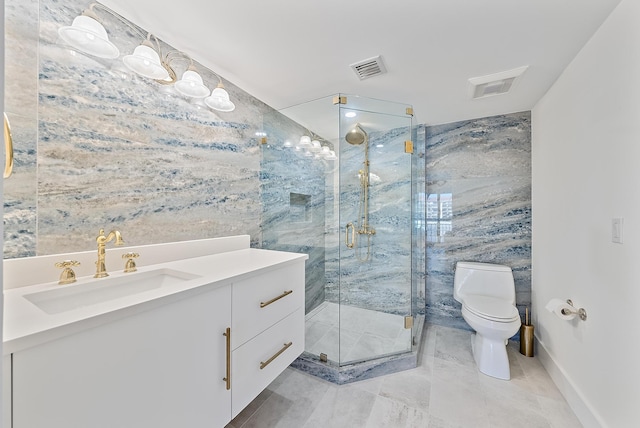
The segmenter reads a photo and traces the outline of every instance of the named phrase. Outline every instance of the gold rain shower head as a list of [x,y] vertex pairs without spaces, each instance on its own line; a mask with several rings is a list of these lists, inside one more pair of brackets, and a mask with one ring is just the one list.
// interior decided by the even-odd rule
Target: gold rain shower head
[[345,140],[350,144],[355,145],[360,145],[368,140],[368,135],[360,125],[361,124],[357,124],[350,130],[349,130],[345,136]]

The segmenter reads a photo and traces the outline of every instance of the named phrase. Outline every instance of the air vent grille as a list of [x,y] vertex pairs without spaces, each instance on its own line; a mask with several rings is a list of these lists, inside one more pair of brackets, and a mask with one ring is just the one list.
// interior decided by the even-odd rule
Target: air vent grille
[[381,56],[376,56],[350,65],[360,80],[362,80],[382,74],[386,73],[386,68],[382,60]]
[[474,99],[488,97],[507,93],[512,89],[518,79],[526,70],[529,66],[524,66],[515,69],[480,77],[476,77],[469,79],[469,96]]

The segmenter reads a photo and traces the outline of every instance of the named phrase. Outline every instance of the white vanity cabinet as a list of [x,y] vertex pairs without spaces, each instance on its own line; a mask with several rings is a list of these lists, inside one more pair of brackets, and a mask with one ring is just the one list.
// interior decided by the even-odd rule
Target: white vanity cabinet
[[226,374],[226,338],[223,334],[231,321],[231,287],[227,285],[208,292],[199,293],[172,303],[14,353],[12,375],[13,428],[74,428],[211,427],[223,427],[231,418],[231,394],[223,380]]
[[304,351],[304,318],[305,280],[304,261],[289,266],[267,272],[258,277],[253,277],[233,284],[232,357],[232,418],[243,409],[290,364]]
[[[9,333],[5,338],[4,373],[8,375],[4,385],[5,413],[2,418],[9,428],[153,428],[198,427],[223,428],[303,352],[304,342],[305,255],[247,248],[164,263],[162,269],[190,272],[195,278],[182,282],[167,292],[169,286],[141,297],[134,294],[123,299],[51,314],[39,309],[25,298],[35,291],[26,287],[5,294],[5,327]],[[76,287],[91,287],[78,280]],[[37,292],[44,288],[35,284]]]

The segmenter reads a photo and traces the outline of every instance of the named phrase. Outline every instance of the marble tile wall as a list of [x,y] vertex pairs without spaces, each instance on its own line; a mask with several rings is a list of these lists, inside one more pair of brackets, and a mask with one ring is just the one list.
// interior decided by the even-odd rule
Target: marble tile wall
[[4,102],[6,114],[10,123],[14,147],[14,166],[13,175],[8,179],[3,180],[4,204],[4,212],[5,254],[11,257],[25,257],[35,255],[36,239],[36,229],[37,183],[36,179],[38,111],[38,62],[38,24],[39,4],[38,0],[5,0],[5,98]]
[[476,261],[508,265],[512,268],[515,280],[517,305],[522,315],[531,301],[531,134],[530,111],[435,126],[426,127],[427,231],[427,253],[426,318],[428,322],[459,328],[470,329],[460,314],[460,304],[453,299],[453,272],[456,261]]
[[[119,228],[127,244],[138,245],[250,233],[253,246],[260,246],[262,210],[260,204],[262,147],[255,133],[263,128],[262,117],[274,110],[225,80],[225,86],[236,106],[234,112],[217,112],[181,96],[174,90],[133,74],[123,66],[121,59],[101,60],[71,50],[63,44],[57,33],[59,27],[67,25],[90,4],[87,0],[6,0],[6,108],[13,127],[16,156],[15,175],[4,182],[5,258],[30,256],[93,249],[98,229]],[[141,41],[127,25],[103,12],[101,16],[113,42],[121,49],[121,56],[133,50]],[[196,67],[209,87],[215,87],[219,80],[215,73],[196,63]],[[176,64],[179,76],[187,64]],[[165,52],[172,47],[162,43]]]
[[291,122],[278,112],[274,112],[265,116],[264,127],[268,142],[264,145],[260,176],[261,190],[262,222],[262,247],[267,249],[305,253],[309,255],[306,265],[306,312],[310,311],[325,300],[325,192],[326,180],[334,166],[334,161],[323,160],[304,157],[293,148],[284,146],[285,141],[297,141],[306,131],[303,127],[292,126]]

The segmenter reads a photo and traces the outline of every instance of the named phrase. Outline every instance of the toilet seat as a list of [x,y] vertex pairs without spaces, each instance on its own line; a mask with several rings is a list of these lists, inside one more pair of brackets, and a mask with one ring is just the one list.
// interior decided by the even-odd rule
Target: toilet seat
[[519,319],[520,317],[517,309],[513,304],[506,300],[493,297],[478,295],[469,295],[464,298],[463,306],[471,313],[477,316],[494,322],[509,323]]

